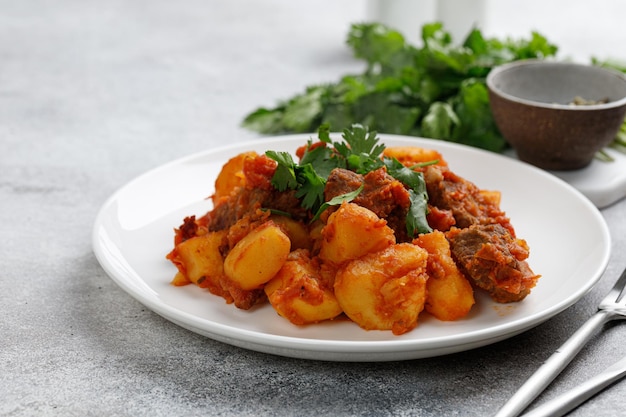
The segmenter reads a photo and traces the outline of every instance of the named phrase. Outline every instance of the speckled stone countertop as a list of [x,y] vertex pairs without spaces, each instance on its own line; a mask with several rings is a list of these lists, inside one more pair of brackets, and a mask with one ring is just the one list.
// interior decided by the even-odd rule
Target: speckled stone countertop
[[[440,357],[399,362],[353,363],[310,361],[257,353],[205,338],[165,320],[128,295],[109,278],[92,253],[91,232],[97,212],[111,194],[138,175],[174,159],[220,145],[258,138],[239,126],[245,114],[262,105],[269,106],[311,84],[336,80],[343,74],[363,69],[343,43],[350,23],[366,19],[366,2],[357,0],[151,1],[0,0],[0,307],[0,416],[356,416],[484,416],[494,414],[526,378],[591,314],[626,264],[626,199],[601,210],[612,234],[612,252],[605,276],[578,303],[539,326],[513,338],[478,349]],[[487,29],[496,34],[524,35],[537,28],[572,55],[621,53],[626,34],[621,23],[624,7],[619,0],[597,3],[598,13],[606,21],[585,27],[587,1],[537,2],[507,0],[490,2]],[[626,354],[626,327],[615,323],[589,344],[537,402],[542,402],[587,379]],[[572,412],[572,416],[609,416],[626,409],[626,385],[621,382]],[[567,14],[559,25],[555,15],[567,6]]]

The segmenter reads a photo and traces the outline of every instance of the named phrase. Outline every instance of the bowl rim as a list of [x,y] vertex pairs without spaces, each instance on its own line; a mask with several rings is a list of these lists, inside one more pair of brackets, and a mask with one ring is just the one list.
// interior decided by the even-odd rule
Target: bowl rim
[[499,74],[518,67],[527,66],[547,65],[565,67],[583,67],[596,69],[618,78],[626,85],[626,74],[614,69],[590,64],[585,64],[568,61],[563,61],[547,59],[524,59],[496,66],[491,69],[486,78],[486,84],[489,91],[505,99],[522,104],[543,108],[552,109],[574,111],[596,111],[617,108],[626,105],[626,95],[617,100],[610,101],[606,103],[583,105],[578,105],[554,103],[550,103],[521,98],[504,92],[494,85],[494,78]]

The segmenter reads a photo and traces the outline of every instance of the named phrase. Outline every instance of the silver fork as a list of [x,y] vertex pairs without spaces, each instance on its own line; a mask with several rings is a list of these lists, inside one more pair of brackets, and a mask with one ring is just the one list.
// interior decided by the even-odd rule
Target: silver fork
[[495,417],[511,417],[518,416],[554,379],[573,359],[599,329],[611,320],[618,319],[626,319],[626,303],[624,299],[626,283],[626,268],[614,286],[598,307],[598,311],[589,319],[559,348],[548,359],[519,389],[499,411]]

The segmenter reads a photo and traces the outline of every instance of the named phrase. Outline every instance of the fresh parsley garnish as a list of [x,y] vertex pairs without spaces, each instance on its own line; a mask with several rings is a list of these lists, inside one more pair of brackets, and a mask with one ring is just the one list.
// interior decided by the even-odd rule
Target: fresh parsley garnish
[[385,158],[384,163],[389,174],[409,188],[410,204],[409,212],[406,219],[407,234],[412,237],[417,233],[428,233],[432,231],[427,221],[426,216],[428,212],[427,202],[428,198],[425,181],[422,173],[405,166],[394,158]]
[[298,167],[293,160],[292,156],[287,152],[266,151],[266,155],[277,162],[277,167],[272,179],[272,185],[279,191],[284,191],[288,189],[294,189],[298,187],[298,183],[296,171],[297,167]]
[[278,191],[295,190],[295,196],[301,200],[302,207],[315,213],[312,221],[318,219],[322,212],[331,206],[354,200],[362,190],[363,186],[354,191],[335,197],[328,202],[324,202],[324,191],[329,174],[335,168],[348,169],[363,175],[384,166],[389,174],[408,188],[410,197],[410,206],[406,221],[408,235],[412,237],[419,233],[427,233],[432,231],[426,219],[428,210],[427,203],[428,199],[423,174],[403,165],[398,160],[382,156],[385,146],[380,143],[376,133],[359,124],[355,124],[344,130],[342,135],[343,141],[333,141],[330,136],[330,125],[323,124],[317,133],[321,144],[315,144],[309,139],[304,153],[299,163],[295,162],[288,152],[267,151],[265,155],[277,162],[277,167],[271,182]]
[[380,144],[375,132],[368,132],[368,130],[359,124],[354,124],[352,128],[344,130],[343,136],[345,143],[338,142],[333,144],[336,151],[346,160],[347,168],[360,174],[365,174],[381,167],[382,163],[381,156],[386,146]]
[[311,221],[317,220],[320,216],[327,208],[331,206],[340,205],[344,202],[349,202],[355,199],[360,193],[363,189],[365,185],[362,185],[354,191],[343,194],[336,196],[327,202],[323,203],[318,210]]
[[300,175],[297,177],[300,185],[296,192],[296,197],[301,198],[303,207],[313,211],[318,209],[324,203],[324,191],[327,177],[323,177],[316,172],[312,164],[306,164],[300,167]]

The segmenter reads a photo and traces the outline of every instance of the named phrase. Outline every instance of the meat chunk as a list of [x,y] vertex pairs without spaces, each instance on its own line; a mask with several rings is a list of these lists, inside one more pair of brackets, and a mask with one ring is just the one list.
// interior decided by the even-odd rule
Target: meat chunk
[[301,207],[300,201],[295,197],[295,192],[290,190],[281,192],[274,189],[270,190],[241,188],[233,193],[228,200],[224,200],[209,213],[208,225],[209,231],[217,231],[226,229],[236,224],[238,220],[248,216],[253,220],[266,216],[258,210],[265,210],[272,209],[288,213],[295,219],[301,220],[306,218],[307,214],[305,210]]
[[525,260],[529,255],[529,251],[525,241],[514,238],[508,230],[499,224],[479,225],[481,224],[462,229],[453,228],[446,236],[450,242],[452,255],[459,267],[475,286],[486,290],[494,301],[503,303],[519,301],[526,297],[539,279],[539,275],[534,274]]
[[328,201],[337,196],[351,192],[356,190],[363,184],[364,180],[363,176],[347,169],[336,168],[331,171],[327,180],[324,191],[324,199]]
[[466,180],[444,167],[430,166],[423,172],[429,198],[429,204],[441,210],[446,210],[452,213],[455,221],[455,226],[459,228],[465,228],[475,224],[500,224],[508,230],[515,237],[514,229],[506,215],[493,200],[490,195],[480,190],[475,184]]
[[175,239],[174,243],[177,245],[183,242],[196,236],[198,233],[199,226],[195,215],[184,217],[183,224],[179,228],[175,229]]
[[209,231],[217,231],[226,229],[236,224],[238,220],[247,217],[252,223],[265,215],[258,210],[274,209],[289,214],[293,219],[302,220],[308,216],[299,199],[295,197],[295,190],[278,191],[270,184],[276,168],[276,162],[263,155],[259,156],[247,158],[243,163],[243,185],[233,190],[227,198],[219,200],[214,210],[208,213],[206,221]]
[[337,168],[332,171],[327,181],[324,194],[325,200],[328,201],[335,197],[355,190],[362,185],[364,186],[363,190],[352,202],[373,211],[378,216],[382,218],[388,217],[395,209],[399,207],[406,209],[410,206],[409,194],[403,184],[388,174],[384,168],[381,168],[370,172],[364,176],[345,169]]
[[411,241],[406,232],[406,217],[410,204],[409,193],[403,184],[388,174],[384,167],[370,172],[364,176],[345,169],[337,168],[332,171],[327,180],[324,195],[326,201],[343,194],[354,191],[363,185],[363,190],[352,202],[373,211],[378,217],[386,220],[388,224],[396,233],[396,241],[401,242]]
[[262,304],[267,299],[263,289],[244,290],[224,275],[220,277],[220,284],[227,295],[225,298],[229,301],[232,300],[236,307],[240,309],[247,310],[258,304]]

